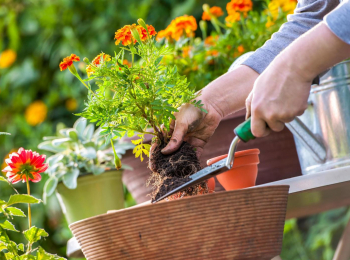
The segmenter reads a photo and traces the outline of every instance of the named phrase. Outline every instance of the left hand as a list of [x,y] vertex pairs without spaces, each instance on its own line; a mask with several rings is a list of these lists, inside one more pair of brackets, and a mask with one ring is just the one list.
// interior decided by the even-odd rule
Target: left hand
[[307,102],[312,82],[296,71],[291,69],[278,56],[263,73],[258,78],[255,82],[252,92],[249,95],[246,101],[247,117],[251,115],[252,119],[251,124],[251,128],[252,132],[255,137],[263,137],[268,135],[272,131],[278,132],[283,130],[284,124],[291,121],[297,116],[301,115],[307,107]]

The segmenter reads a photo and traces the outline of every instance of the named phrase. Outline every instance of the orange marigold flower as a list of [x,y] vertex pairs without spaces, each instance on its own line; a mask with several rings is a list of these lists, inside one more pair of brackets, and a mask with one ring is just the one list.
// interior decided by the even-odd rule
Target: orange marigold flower
[[192,46],[184,46],[182,49],[182,57],[185,58],[189,57],[190,56],[190,52],[192,48]]
[[25,150],[24,148],[20,148],[17,152],[10,154],[9,159],[5,160],[7,167],[1,171],[6,172],[7,179],[13,184],[18,182],[22,180],[24,183],[27,179],[33,182],[38,182],[42,179],[40,174],[48,169],[48,164],[43,162],[47,159],[45,155],[41,155],[37,153],[30,150]]
[[[131,63],[126,59],[124,59],[122,63],[123,65],[127,65],[130,69],[131,66]],[[120,68],[119,66],[119,70],[122,70],[121,66]]]
[[63,61],[59,64],[60,70],[61,71],[65,70],[74,64],[73,63],[73,62],[78,61],[80,61],[80,59],[77,55],[73,54],[71,54],[71,55],[63,59]]
[[102,53],[98,55],[93,59],[92,64],[96,66],[103,64],[102,63],[102,62],[109,61],[111,60],[111,56],[107,54],[103,53]]
[[[146,29],[139,25],[133,24],[131,25],[127,25],[120,29],[115,33],[115,37],[116,41],[115,44],[118,45],[121,41],[124,46],[129,45],[132,43],[134,44],[136,43],[136,39],[132,36],[131,29],[131,28],[136,27],[137,30],[139,34],[142,41],[145,41],[148,37]],[[149,33],[151,37],[156,35],[157,33],[152,25],[147,25],[147,28]]]
[[157,36],[156,39],[158,41],[159,41],[164,38],[167,38],[165,39],[169,40],[173,37],[170,36],[172,36],[172,32],[168,26],[165,30],[163,30],[159,31]]
[[241,16],[239,12],[236,12],[232,13],[228,16],[225,18],[226,24],[228,27],[232,27],[232,24],[240,20],[241,18]]
[[[216,17],[219,17],[223,15],[224,14],[221,8],[222,7],[214,6],[210,8],[210,14],[211,14]],[[210,16],[207,12],[203,12],[202,16],[202,20],[208,20],[208,22],[211,18]]]
[[274,21],[273,22],[269,16],[267,19],[267,21],[265,25],[266,28],[269,28],[275,24]]
[[115,34],[115,40],[116,38],[115,44],[118,45],[121,41],[124,46],[129,45],[133,43],[135,44],[136,43],[136,39],[132,36],[131,29],[131,25],[125,25],[124,27],[118,30],[117,31]]
[[233,14],[236,12],[243,12],[245,13],[251,10],[252,10],[253,4],[251,0],[231,0],[228,4],[227,2],[226,8],[229,15]]
[[237,49],[239,53],[243,53],[245,50],[243,46],[241,45],[237,47]]
[[209,36],[205,39],[204,44],[205,42],[205,45],[211,46],[215,46],[216,44],[217,39],[218,41],[219,36],[217,35],[213,36]]
[[217,57],[219,54],[218,50],[209,50],[207,51],[206,52],[207,57],[208,56]]

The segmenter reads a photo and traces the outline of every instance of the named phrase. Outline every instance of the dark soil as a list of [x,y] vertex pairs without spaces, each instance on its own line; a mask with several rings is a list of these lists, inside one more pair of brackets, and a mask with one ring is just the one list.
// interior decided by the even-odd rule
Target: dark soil
[[[175,153],[168,155],[161,154],[161,151],[166,145],[162,143],[156,147],[152,153],[151,160],[152,167],[154,171],[151,175],[149,181],[153,186],[152,201],[162,196],[168,192],[184,184],[190,180],[189,176],[195,173],[201,169],[200,163],[196,155],[194,148],[188,143],[184,142],[181,146]],[[189,188],[180,194],[175,195],[174,197],[180,197],[196,195],[200,193],[208,193],[207,182],[204,182]]]

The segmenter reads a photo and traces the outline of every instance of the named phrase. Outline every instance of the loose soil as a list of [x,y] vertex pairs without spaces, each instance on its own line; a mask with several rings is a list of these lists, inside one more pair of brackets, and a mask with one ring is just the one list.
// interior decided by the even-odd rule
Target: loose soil
[[[152,202],[168,192],[182,185],[190,180],[189,176],[195,173],[201,169],[200,163],[196,155],[194,148],[188,143],[184,142],[178,150],[172,154],[168,155],[161,154],[161,150],[167,145],[163,142],[152,151],[151,162],[153,171],[149,180],[148,183],[153,185]],[[208,193],[207,181],[205,181],[192,187],[191,187],[184,191],[174,195],[170,198],[177,198],[199,194]]]

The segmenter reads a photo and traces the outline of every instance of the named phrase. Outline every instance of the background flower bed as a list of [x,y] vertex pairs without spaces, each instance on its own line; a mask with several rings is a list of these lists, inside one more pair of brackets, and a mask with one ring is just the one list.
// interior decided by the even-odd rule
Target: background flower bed
[[[85,95],[85,91],[69,73],[60,73],[57,64],[68,53],[84,54],[89,57],[95,57],[102,49],[107,53],[113,53],[115,46],[113,40],[114,31],[124,25],[132,23],[141,16],[158,31],[166,28],[173,18],[184,14],[193,15],[198,23],[202,16],[202,1],[189,0],[183,1],[168,0],[118,1],[55,0],[51,1],[37,0],[33,1],[25,0],[20,1],[2,0],[0,8],[0,131],[13,133],[8,138],[0,137],[0,159],[4,158],[14,148],[24,147],[36,150],[43,137],[51,135],[59,128],[72,125],[77,118],[74,114],[82,110]],[[287,221],[282,259],[331,259],[335,245],[346,220],[348,220],[349,210],[344,208],[297,221]],[[66,241],[71,235],[53,196],[47,206],[40,204],[34,212],[34,224],[44,227],[50,234],[50,238],[43,242],[42,246],[49,251],[64,256]],[[228,0],[220,1],[209,0],[204,2],[212,6],[219,6],[225,11]],[[40,182],[33,190],[34,196],[41,198],[44,182]],[[11,192],[8,187],[0,185],[0,197],[7,199]],[[253,1],[254,10],[261,11],[265,9],[265,1]],[[127,206],[132,205],[133,201],[129,194],[125,192]],[[77,68],[81,73],[85,73],[85,66],[81,63],[77,63]],[[279,0],[273,3],[287,5],[293,1]],[[209,75],[201,85],[217,75]],[[198,27],[195,36],[202,36]],[[213,29],[212,25],[208,22],[209,31]],[[262,25],[258,30],[269,29]],[[226,69],[227,64],[223,64],[222,70]],[[17,186],[21,193],[23,187]],[[18,222],[19,227],[26,224]],[[222,73],[216,67],[216,73]],[[245,51],[251,50],[245,47]]]

